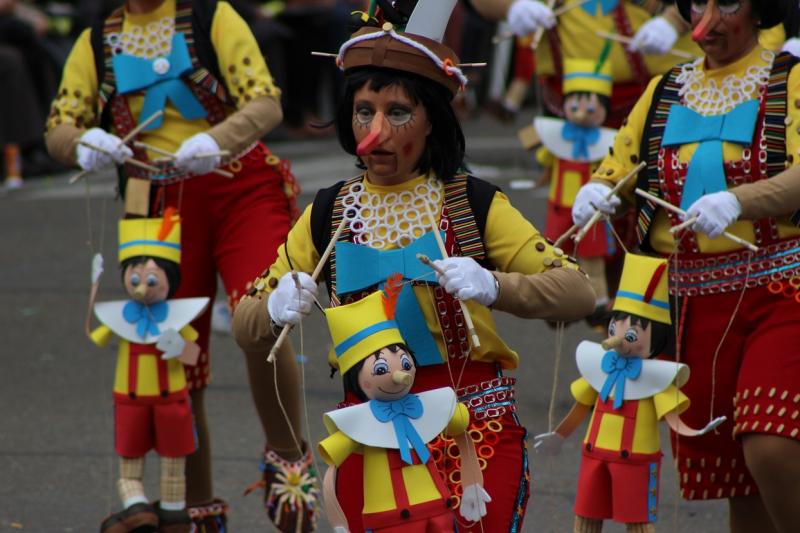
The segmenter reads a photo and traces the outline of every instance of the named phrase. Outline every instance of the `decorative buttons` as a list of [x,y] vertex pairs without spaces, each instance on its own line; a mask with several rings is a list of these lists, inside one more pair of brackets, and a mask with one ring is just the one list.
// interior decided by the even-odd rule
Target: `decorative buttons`
[[400,513],[401,518],[406,519],[410,518],[411,514],[409,510],[407,509],[403,509]]
[[153,63],[153,69],[157,74],[162,75],[166,74],[170,68],[170,63],[166,58],[162,57],[156,59]]
[[278,285],[278,279],[273,277],[274,278],[270,278],[268,282],[269,287],[273,289]]
[[546,247],[544,243],[541,242],[537,242],[535,246],[536,250],[540,252],[541,252],[545,251]]
[[389,32],[393,30],[393,24],[389,22],[385,22],[382,27],[382,30],[385,32]]

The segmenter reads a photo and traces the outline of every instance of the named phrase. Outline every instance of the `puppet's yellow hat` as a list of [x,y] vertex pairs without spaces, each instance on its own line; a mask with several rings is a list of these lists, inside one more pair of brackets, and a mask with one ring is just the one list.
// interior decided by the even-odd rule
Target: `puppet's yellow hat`
[[122,262],[130,258],[139,256],[156,257],[179,263],[181,258],[181,231],[180,218],[176,210],[166,209],[163,218],[150,218],[124,219],[119,221],[119,261]]
[[405,343],[394,319],[394,310],[396,298],[391,296],[393,290],[387,282],[386,292],[377,291],[362,299],[353,303],[330,308],[325,311],[326,318],[333,341],[333,347],[328,362],[343,375],[356,364],[375,352],[389,345]]
[[611,68],[608,61],[604,61],[598,69],[597,62],[590,59],[565,58],[564,63],[563,94],[567,94],[577,92],[589,92],[610,97],[612,92],[612,83]]
[[671,324],[670,309],[668,290],[668,265],[665,259],[644,256],[628,253],[625,257],[622,275],[613,308],[614,311],[621,311],[666,324]]

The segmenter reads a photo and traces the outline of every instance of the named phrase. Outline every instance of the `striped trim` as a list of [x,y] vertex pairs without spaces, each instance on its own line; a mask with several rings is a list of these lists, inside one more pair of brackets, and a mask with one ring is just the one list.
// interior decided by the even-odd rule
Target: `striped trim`
[[565,80],[580,78],[583,79],[595,79],[612,82],[612,76],[598,73],[586,72],[575,72],[563,75]]
[[119,249],[122,250],[130,247],[139,246],[158,246],[171,248],[179,250],[181,249],[181,245],[178,243],[172,243],[164,241],[156,240],[136,240],[127,242],[119,244]]
[[345,353],[360,342],[373,335],[382,331],[393,329],[399,330],[397,323],[393,320],[387,320],[376,323],[357,332],[344,340],[335,347],[335,352],[337,357],[341,357]]
[[470,204],[467,192],[467,175],[458,175],[445,184],[444,199],[447,215],[451,224],[460,256],[472,257],[477,260],[483,260],[486,255],[485,247]]
[[642,302],[648,305],[652,305],[660,308],[669,310],[670,306],[669,302],[653,299],[645,302],[643,295],[627,291],[618,291],[616,295],[617,298],[625,298],[636,301]]

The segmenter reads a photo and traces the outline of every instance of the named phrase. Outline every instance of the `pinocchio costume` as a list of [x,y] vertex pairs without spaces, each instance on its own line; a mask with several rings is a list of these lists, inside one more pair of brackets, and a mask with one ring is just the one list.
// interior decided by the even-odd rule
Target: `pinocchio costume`
[[[638,354],[644,357],[624,356],[612,350],[606,351],[598,344],[584,340],[578,347],[576,354],[577,367],[582,377],[571,384],[571,391],[577,402],[595,407],[584,441],[574,512],[576,516],[596,520],[612,519],[624,523],[647,523],[656,521],[661,457],[658,423],[665,414],[674,411],[679,413],[689,408],[689,400],[679,389],[689,378],[689,369],[686,365],[666,361],[646,359],[650,354]],[[671,324],[667,287],[667,264],[665,260],[629,254],[625,258],[622,278],[613,309],[652,322]]]
[[[469,413],[465,405],[458,403],[453,388],[444,387],[406,396],[394,401],[373,400],[326,413],[323,421],[331,435],[319,443],[320,454],[328,464],[338,467],[354,452],[363,456],[363,525],[367,531],[395,531],[401,526],[403,532],[454,531],[454,518],[450,493],[426,445],[444,431],[448,436],[464,433],[469,421]],[[333,349],[339,371],[344,375],[360,362],[388,345],[405,344],[394,318],[394,303],[388,302],[383,291],[377,291],[359,301],[326,310],[326,317],[334,344]],[[337,493],[346,498],[350,486],[337,487]]]

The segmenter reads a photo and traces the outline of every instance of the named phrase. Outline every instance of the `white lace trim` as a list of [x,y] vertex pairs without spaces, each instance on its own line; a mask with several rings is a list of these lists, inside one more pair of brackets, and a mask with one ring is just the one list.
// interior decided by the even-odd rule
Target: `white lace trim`
[[714,79],[705,79],[705,74],[700,68],[703,57],[682,66],[676,82],[681,85],[679,92],[685,105],[694,111],[704,116],[713,116],[727,113],[743,102],[759,97],[761,92],[766,88],[775,56],[773,52],[766,50],[761,53],[761,59],[765,61],[765,65],[759,67],[755,66],[748,67],[742,77],[732,74],[723,79],[720,87]]
[[173,17],[165,17],[157,21],[152,22],[143,27],[135,25],[127,32],[111,32],[106,37],[106,42],[111,49],[112,55],[126,54],[149,59],[167,56],[171,53],[172,40],[175,30],[175,22]]
[[430,176],[426,181],[416,185],[413,189],[397,193],[393,192],[382,194],[366,191],[362,182],[352,185],[349,191],[342,199],[344,210],[344,218],[348,221],[350,230],[353,235],[353,242],[377,249],[383,249],[391,245],[404,247],[432,229],[432,223],[425,206],[426,202],[432,213],[438,212],[443,196],[442,184],[435,178]]

